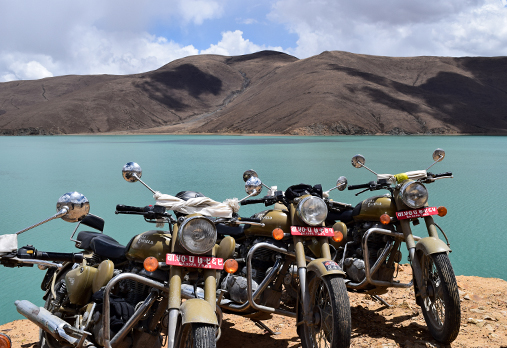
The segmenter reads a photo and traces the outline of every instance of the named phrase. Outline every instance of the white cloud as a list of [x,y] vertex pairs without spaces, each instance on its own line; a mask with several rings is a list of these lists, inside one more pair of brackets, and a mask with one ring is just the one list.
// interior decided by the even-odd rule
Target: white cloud
[[204,20],[208,19],[217,18],[222,14],[223,10],[223,1],[222,4],[218,1],[200,0],[180,0],[179,3],[179,9],[182,16],[185,22],[192,22],[198,25],[202,24]]
[[205,50],[201,50],[200,54],[215,54],[228,56],[239,55],[247,54],[269,49],[269,50],[282,51],[284,50],[280,47],[274,47],[262,45],[258,45],[253,43],[247,39],[243,39],[243,31],[237,30],[233,32],[229,31],[222,33],[222,37],[221,41],[216,44],[212,44],[209,48]]
[[437,55],[461,56],[466,55],[507,55],[507,10],[501,0],[449,0],[444,2],[421,0],[387,0],[380,2],[376,0],[366,0],[358,2],[335,0],[278,0],[268,18],[274,21],[287,24],[288,30],[298,35],[297,45],[288,51],[301,58],[321,53],[326,50],[341,50],[359,53],[394,56]]

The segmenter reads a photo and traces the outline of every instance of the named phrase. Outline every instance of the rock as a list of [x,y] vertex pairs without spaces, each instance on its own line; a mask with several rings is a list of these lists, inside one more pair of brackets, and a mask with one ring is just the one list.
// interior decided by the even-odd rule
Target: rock
[[470,300],[470,298],[468,294],[463,297],[465,300]]
[[484,315],[484,320],[494,321],[498,321],[499,320],[495,317],[489,316],[491,315],[486,315],[485,317]]
[[485,312],[484,310],[476,308],[472,308],[471,310],[470,308],[470,312],[481,314]]

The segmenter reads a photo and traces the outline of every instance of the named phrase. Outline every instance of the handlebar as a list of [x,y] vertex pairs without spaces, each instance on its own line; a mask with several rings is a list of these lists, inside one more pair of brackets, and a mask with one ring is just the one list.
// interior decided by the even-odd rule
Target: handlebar
[[353,185],[348,186],[348,190],[365,189],[365,188],[368,189],[372,186],[375,185],[375,182],[371,181],[371,182],[365,184]]
[[257,204],[266,202],[265,201],[265,199],[253,199],[249,200],[245,200],[240,203],[242,205]]
[[128,206],[119,204],[119,205],[116,206],[116,211],[117,213],[128,212],[138,212],[142,213],[145,212],[145,208],[147,207],[142,207]]
[[83,253],[65,253],[49,252],[37,251],[35,255],[35,259],[53,261],[65,262],[80,263],[83,261],[84,257]]
[[452,177],[452,172],[445,172],[447,173],[436,174],[428,173],[428,177],[434,178],[445,177]]

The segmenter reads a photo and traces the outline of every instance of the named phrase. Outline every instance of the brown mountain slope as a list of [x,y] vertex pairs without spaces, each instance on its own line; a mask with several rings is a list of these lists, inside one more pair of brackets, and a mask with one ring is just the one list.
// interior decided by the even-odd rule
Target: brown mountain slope
[[244,56],[228,57],[212,55],[192,56],[169,63],[157,70],[141,74],[120,76],[64,76],[32,81],[19,81],[0,83],[0,134],[34,134],[126,132],[245,133],[320,134],[507,134],[507,57],[446,58],[442,57],[396,58],[360,55],[337,51],[324,53],[303,60],[278,52],[264,51]]

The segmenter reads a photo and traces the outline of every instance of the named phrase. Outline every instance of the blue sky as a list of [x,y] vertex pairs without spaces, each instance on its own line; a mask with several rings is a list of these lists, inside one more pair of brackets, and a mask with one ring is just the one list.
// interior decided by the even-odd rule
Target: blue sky
[[132,74],[156,69],[178,58],[199,54],[242,55],[268,49],[281,51],[303,59],[331,49],[363,54],[389,56],[507,56],[507,0],[449,0],[443,1],[413,0],[256,0],[107,0],[0,0],[0,82],[32,79],[73,74]]

